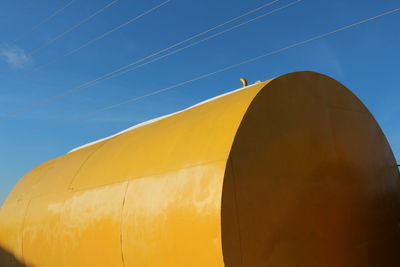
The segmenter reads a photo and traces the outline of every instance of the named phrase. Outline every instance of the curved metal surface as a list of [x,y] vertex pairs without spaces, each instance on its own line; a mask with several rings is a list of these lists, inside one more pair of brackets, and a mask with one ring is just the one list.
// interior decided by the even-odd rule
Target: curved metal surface
[[392,152],[378,125],[363,105],[342,85],[323,75],[310,72],[298,72],[253,85],[201,104],[176,114],[77,150],[38,166],[21,179],[0,210],[0,247],[8,253],[0,253],[0,266],[35,266],[39,267],[72,266],[311,266],[399,266],[399,261],[395,256],[400,247],[398,230],[399,210],[398,174]]
[[226,266],[322,266],[327,267],[400,266],[399,252],[400,246],[399,224],[400,220],[399,179],[393,154],[380,128],[372,116],[360,101],[343,86],[328,77],[316,74],[294,73],[273,80],[255,97],[242,120],[234,141],[226,169],[222,205],[222,243]]

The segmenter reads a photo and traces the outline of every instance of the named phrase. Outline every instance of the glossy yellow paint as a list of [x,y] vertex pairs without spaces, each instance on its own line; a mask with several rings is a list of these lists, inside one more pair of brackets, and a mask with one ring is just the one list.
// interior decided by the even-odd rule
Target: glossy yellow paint
[[390,147],[374,119],[362,104],[343,86],[326,76],[310,72],[298,72],[255,84],[193,107],[184,111],[74,151],[37,167],[21,179],[0,210],[0,266],[70,267],[103,266],[175,266],[308,266],[399,266],[397,254],[400,244],[398,229],[399,211],[398,173]]

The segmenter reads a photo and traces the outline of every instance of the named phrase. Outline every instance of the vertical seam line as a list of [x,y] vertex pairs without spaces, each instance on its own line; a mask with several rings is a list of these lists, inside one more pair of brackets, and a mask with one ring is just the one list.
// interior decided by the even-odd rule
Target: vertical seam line
[[[88,156],[81,164],[74,175],[73,176],[70,183],[68,187],[68,190],[72,190],[73,191],[72,185],[76,178],[79,173],[83,167],[92,156],[101,148],[107,143],[108,143],[108,140],[107,140],[96,149],[89,155]],[[110,138],[109,140],[111,140]]]
[[120,243],[121,253],[122,265],[125,267],[125,262],[123,246],[123,219],[124,209],[126,201],[126,199],[128,188],[130,182],[128,181],[126,181],[126,186],[124,195],[122,205],[120,217]]

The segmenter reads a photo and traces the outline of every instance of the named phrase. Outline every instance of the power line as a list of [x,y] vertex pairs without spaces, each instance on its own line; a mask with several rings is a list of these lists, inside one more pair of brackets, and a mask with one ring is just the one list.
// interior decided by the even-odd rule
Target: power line
[[[98,78],[99,79],[114,73],[121,71],[126,68],[144,61],[157,55],[167,51],[178,46],[194,39],[226,25],[240,19],[244,17],[252,14],[273,4],[281,0],[275,0],[264,4],[258,7],[226,21],[222,23],[212,27],[202,32],[193,35],[188,38],[178,42],[170,46],[160,50],[154,53],[131,63],[111,72],[104,75]],[[61,59],[68,55],[64,55],[52,61],[37,67],[29,73],[32,73],[42,68],[50,65],[57,62]],[[93,80],[97,82],[97,79]],[[0,115],[0,121],[2,118]],[[92,80],[88,83],[93,82]]]
[[265,4],[261,6],[249,11],[222,23],[212,27],[202,32],[195,34],[188,38],[178,42],[170,46],[160,50],[152,54],[142,58],[134,62],[124,66],[117,70],[115,71],[119,71],[123,69],[136,64],[144,61],[145,60],[150,58],[167,51],[178,46],[194,39],[212,31],[222,27],[239,19],[254,13],[271,5],[281,0],[275,0],[273,1]]
[[[123,70],[129,67],[137,64],[146,60],[169,50],[194,39],[212,31],[222,27],[239,19],[249,15],[269,6],[281,0],[275,0],[271,2],[270,2],[259,7],[249,11],[234,18],[212,27],[202,32],[195,34],[188,38],[178,42],[168,47],[162,49],[152,54],[142,58],[138,60],[128,64],[116,70],[109,73],[107,74],[109,75]],[[269,14],[264,14],[263,16],[270,14],[270,12],[267,13]]]
[[368,18],[346,26],[341,27],[336,29],[316,36],[293,44],[273,51],[267,53],[256,57],[254,57],[236,64],[230,65],[221,69],[202,75],[196,77],[189,80],[184,81],[168,87],[151,92],[141,96],[132,98],[106,107],[86,114],[90,116],[100,112],[115,108],[119,106],[127,104],[144,98],[162,93],[189,83],[200,80],[225,71],[236,68],[245,64],[251,63],[264,58],[277,54],[296,47],[300,46],[313,41],[318,40],[336,33],[349,29],[368,22],[400,11],[400,7],[392,10],[385,12],[373,17]]
[[[209,73],[201,75],[191,79],[157,90],[151,92],[137,97],[131,98],[122,102],[117,103],[88,113],[82,114],[63,120],[63,124],[78,120],[83,119],[102,112],[124,105],[130,103],[137,101],[144,98],[163,93],[170,90],[211,76],[240,66],[246,64],[251,63],[256,61],[288,50],[305,44],[334,34],[357,26],[371,21],[400,11],[400,8],[397,8],[380,14],[357,22],[352,24],[341,27],[336,29],[290,45],[267,53],[256,57],[254,57],[236,64],[231,65]],[[33,132],[61,124],[59,123],[52,123],[43,127],[39,127],[29,132]]]
[[62,7],[43,20],[39,23],[37,24],[28,31],[22,34],[11,42],[13,44],[17,42],[26,36],[32,33],[55,17],[56,16],[66,9],[75,2],[76,2],[76,0],[72,0]]
[[[247,12],[232,19],[230,19],[221,24],[212,27],[202,32],[195,34],[188,38],[178,42],[166,48],[160,50],[150,55],[140,59],[139,60],[132,63],[130,64],[133,65],[143,61],[147,59],[155,56],[159,54],[167,51],[182,44],[201,36],[212,31],[222,27],[239,19],[254,13],[271,5],[281,0],[275,0],[273,1],[265,4],[261,6]],[[38,70],[49,65],[57,62],[64,57],[68,55],[67,54],[65,55],[60,57],[48,63],[42,64],[44,65],[39,66],[32,71],[33,72]],[[121,68],[124,68],[128,66],[125,66]],[[119,68],[118,71],[120,70]]]
[[114,32],[141,18],[147,15],[160,8],[168,3],[172,1],[173,0],[167,0],[156,6],[134,17],[123,23],[104,33],[99,36],[72,50],[58,57],[53,60],[39,66],[32,70],[31,72],[34,72],[42,68],[55,63],[64,58],[70,55],[75,53],[84,48],[104,38]]
[[125,66],[112,73],[114,74],[108,74],[107,77],[102,76],[102,80],[97,80],[96,83],[90,85],[84,88],[92,86],[100,82],[119,76],[132,71],[140,68],[144,66],[175,54],[189,48],[206,41],[216,37],[240,27],[248,24],[266,16],[287,8],[304,0],[296,0],[286,5],[260,15],[256,17],[234,26],[199,40],[186,46],[180,48],[168,53],[153,59],[142,64],[136,66],[132,68],[127,68],[139,62],[132,63]]
[[32,56],[41,51],[59,39],[72,32],[96,16],[109,8],[118,2],[120,0],[113,0],[106,5],[87,17],[75,25],[53,38],[43,45],[35,49],[29,53],[29,56]]
[[[157,95],[162,93],[187,84],[227,71],[249,63],[251,63],[259,60],[288,50],[308,43],[314,41],[321,39],[334,34],[366,23],[374,20],[400,11],[400,8],[396,8],[391,10],[369,18],[344,26],[338,28],[334,30],[321,34],[315,36],[310,38],[290,45],[279,49],[274,50],[256,57],[251,58],[236,64],[230,65],[212,72],[207,73],[185,81],[177,83],[173,85],[157,90],[148,93],[140,96],[131,98],[121,102],[113,104],[97,110],[83,114],[78,114],[68,119],[64,119],[61,123],[62,124],[68,123],[76,120],[83,119],[102,112],[130,103],[152,96]],[[52,123],[43,127],[39,127],[30,131],[33,132],[60,124],[60,122],[56,123]]]
[[[15,116],[22,113],[37,107],[45,105],[55,101],[77,91],[93,86],[101,82],[121,75],[132,71],[151,63],[155,62],[189,48],[208,40],[233,30],[237,28],[276,12],[287,8],[304,0],[296,0],[284,6],[280,7],[268,12],[262,14],[256,17],[212,35],[197,41],[193,43],[168,53],[130,69],[128,68],[130,67],[144,61],[146,59],[150,58],[155,55],[159,54],[187,41],[194,39],[194,36],[198,37],[199,36],[205,33],[210,32],[210,29],[205,31],[199,34],[197,34],[187,39],[165,49],[159,51],[151,55],[124,66],[118,69],[111,72],[105,74],[95,79],[72,88],[65,91],[58,95],[53,96],[45,100],[28,106],[16,111],[4,115],[0,117],[0,120]],[[260,9],[260,7],[254,10],[244,13],[248,15]],[[234,19],[228,20],[231,22],[244,16],[244,14],[237,17]],[[224,23],[212,28],[211,29],[216,29],[218,26],[227,24],[227,22]],[[273,3],[279,1],[277,0],[270,3],[269,6]]]

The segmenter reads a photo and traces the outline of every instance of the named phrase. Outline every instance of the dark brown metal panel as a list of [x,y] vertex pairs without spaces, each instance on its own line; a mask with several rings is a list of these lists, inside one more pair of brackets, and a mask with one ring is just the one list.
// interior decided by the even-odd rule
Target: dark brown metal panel
[[278,78],[264,87],[251,104],[237,132],[226,170],[222,200],[222,236],[224,259],[226,266],[321,267],[381,267],[400,266],[399,203],[399,181],[394,157],[385,137],[373,117],[355,96],[339,83],[323,75],[310,72],[288,74]]

